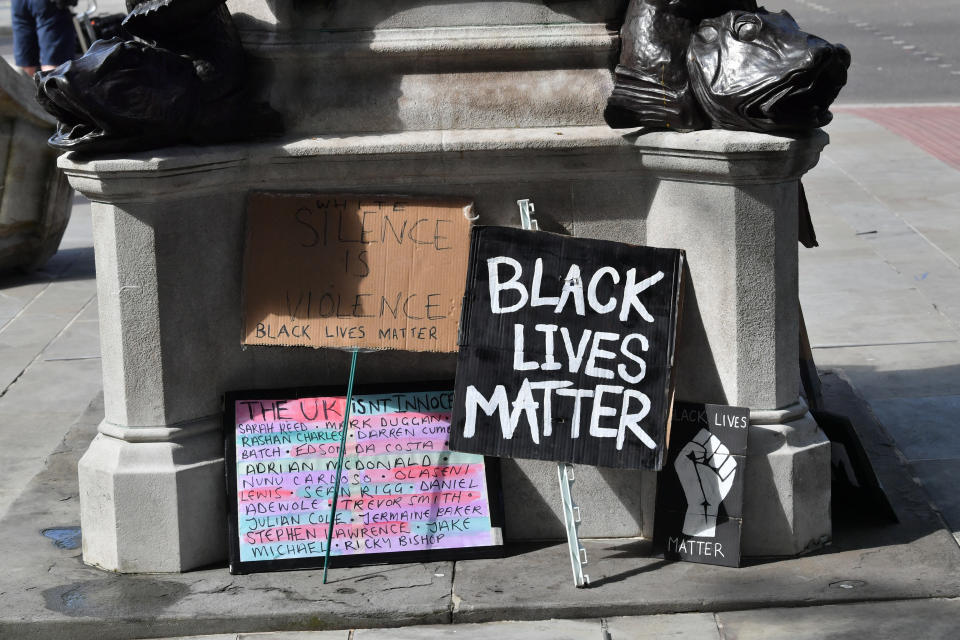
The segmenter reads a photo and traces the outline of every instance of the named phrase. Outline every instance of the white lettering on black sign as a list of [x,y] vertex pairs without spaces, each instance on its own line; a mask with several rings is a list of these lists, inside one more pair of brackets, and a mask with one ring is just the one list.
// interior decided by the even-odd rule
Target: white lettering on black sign
[[665,467],[659,476],[654,535],[654,548],[663,549],[665,558],[728,566],[739,566],[743,507],[743,498],[749,417],[749,408],[677,402],[674,406],[670,440]]
[[468,286],[463,309],[451,448],[500,456],[545,459],[615,467],[659,469],[663,460],[674,344],[682,274],[683,252],[496,227],[477,227],[473,233]]

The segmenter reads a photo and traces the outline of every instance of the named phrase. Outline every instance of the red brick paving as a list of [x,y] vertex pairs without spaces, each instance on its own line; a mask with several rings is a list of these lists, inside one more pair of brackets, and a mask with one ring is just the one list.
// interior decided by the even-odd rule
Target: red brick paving
[[954,168],[960,170],[960,106],[919,106],[868,107],[841,107],[836,110],[854,114],[868,119],[903,137]]

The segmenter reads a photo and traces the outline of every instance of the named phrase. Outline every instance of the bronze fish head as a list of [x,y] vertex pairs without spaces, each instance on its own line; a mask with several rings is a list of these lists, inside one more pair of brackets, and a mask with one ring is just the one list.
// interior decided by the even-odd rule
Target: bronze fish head
[[51,146],[65,150],[110,150],[116,148],[129,148],[131,144],[169,140],[190,124],[196,111],[199,80],[190,61],[164,50],[146,46],[139,42],[114,39],[96,41],[83,57],[70,61],[36,77],[38,102],[58,120],[58,130],[50,139]]
[[833,118],[829,108],[846,82],[851,53],[843,45],[831,43],[803,31],[787,12],[772,13],[760,9],[754,12],[734,10],[717,17],[701,21],[691,39],[686,60],[691,87],[714,128],[776,132],[798,131],[824,126]]

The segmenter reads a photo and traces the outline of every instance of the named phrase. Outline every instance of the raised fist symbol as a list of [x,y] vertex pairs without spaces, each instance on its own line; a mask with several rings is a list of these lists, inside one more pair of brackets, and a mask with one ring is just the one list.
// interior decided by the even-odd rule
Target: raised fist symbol
[[695,437],[685,445],[676,459],[674,465],[686,497],[687,508],[682,531],[685,535],[703,537],[714,537],[719,506],[731,489],[735,476],[737,463],[725,445],[706,429],[701,429]]

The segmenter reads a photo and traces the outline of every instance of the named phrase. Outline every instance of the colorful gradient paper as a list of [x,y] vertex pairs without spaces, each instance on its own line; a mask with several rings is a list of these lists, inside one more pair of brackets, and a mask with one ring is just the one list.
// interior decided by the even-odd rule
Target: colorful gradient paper
[[[483,456],[453,452],[448,449],[453,391],[355,395],[352,406],[331,551],[331,556],[463,548],[500,544],[499,531],[492,528]],[[280,560],[324,555],[345,405],[343,396],[268,400],[240,400],[235,403],[237,526],[241,562]]]

